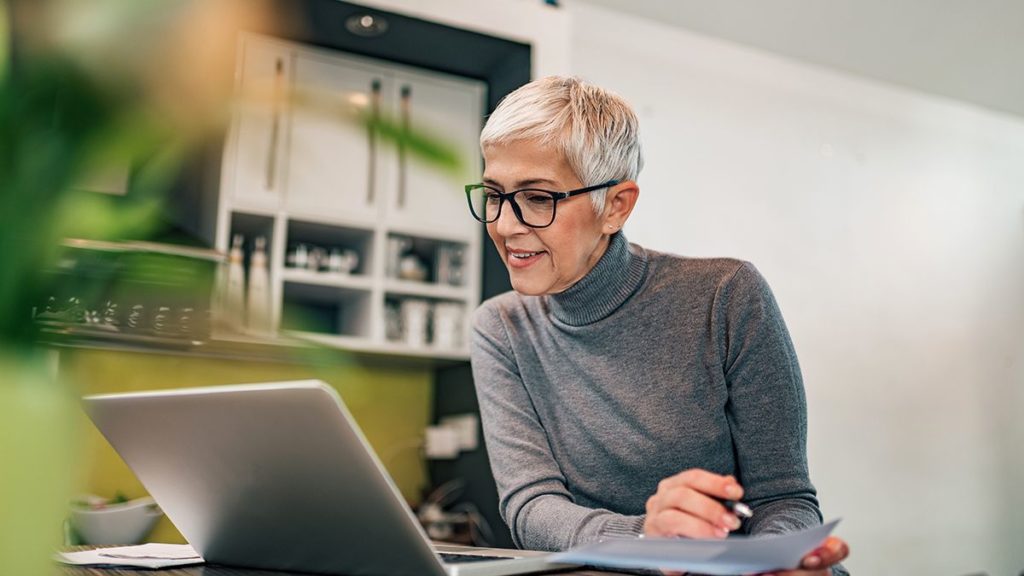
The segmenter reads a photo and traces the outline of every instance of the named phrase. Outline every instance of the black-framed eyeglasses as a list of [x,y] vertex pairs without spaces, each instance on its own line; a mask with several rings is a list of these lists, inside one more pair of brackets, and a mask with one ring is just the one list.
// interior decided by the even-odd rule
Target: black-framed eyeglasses
[[559,192],[540,189],[527,188],[504,193],[497,189],[483,184],[471,184],[464,187],[472,215],[477,220],[483,223],[495,222],[500,216],[501,209],[506,200],[511,204],[514,214],[521,223],[531,228],[544,228],[550,226],[554,221],[558,201],[574,196],[591,192],[616,185],[620,180],[610,180],[604,183],[565,192]]

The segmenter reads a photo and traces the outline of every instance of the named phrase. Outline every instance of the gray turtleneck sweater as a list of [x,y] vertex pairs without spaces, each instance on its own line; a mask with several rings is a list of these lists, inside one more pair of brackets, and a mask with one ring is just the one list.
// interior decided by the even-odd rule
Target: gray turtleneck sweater
[[806,404],[799,366],[787,329],[767,283],[751,264],[731,259],[696,259],[663,254],[630,244],[617,233],[597,265],[580,281],[561,294],[537,297],[508,292],[484,302],[475,314],[471,356],[486,443],[500,496],[500,511],[518,547],[542,550],[562,550],[607,536],[641,533],[646,500],[656,492],[658,481],[687,469],[698,468],[736,476],[755,515],[741,530],[754,534],[779,533],[820,524],[821,515],[806,463]]

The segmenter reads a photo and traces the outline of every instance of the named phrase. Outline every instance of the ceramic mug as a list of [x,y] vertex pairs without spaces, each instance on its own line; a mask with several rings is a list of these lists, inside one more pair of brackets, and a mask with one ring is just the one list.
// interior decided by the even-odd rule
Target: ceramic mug
[[427,300],[409,298],[402,301],[400,305],[400,311],[403,339],[406,344],[412,347],[423,347],[427,341],[427,329],[430,310],[430,304]]
[[450,349],[458,349],[462,344],[462,324],[464,305],[459,303],[442,302],[435,305],[433,318],[434,322],[434,345],[439,348]]

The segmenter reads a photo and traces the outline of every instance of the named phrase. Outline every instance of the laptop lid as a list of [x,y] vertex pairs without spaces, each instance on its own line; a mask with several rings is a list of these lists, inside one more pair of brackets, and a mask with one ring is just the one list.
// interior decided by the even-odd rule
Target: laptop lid
[[337,393],[319,380],[93,396],[83,398],[87,413],[185,537],[208,562],[246,567],[332,574],[373,575],[442,575],[446,572],[419,524],[370,448]]

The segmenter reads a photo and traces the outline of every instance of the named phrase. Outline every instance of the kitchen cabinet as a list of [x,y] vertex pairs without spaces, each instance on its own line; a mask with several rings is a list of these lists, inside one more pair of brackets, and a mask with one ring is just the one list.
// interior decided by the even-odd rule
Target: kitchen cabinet
[[384,70],[359,65],[344,58],[311,51],[294,50],[294,85],[300,96],[305,94],[312,99],[330,99],[336,110],[298,105],[291,107],[288,162],[286,209],[292,215],[312,215],[357,223],[373,222],[377,219],[383,202],[380,198],[382,163],[391,159],[381,157],[380,144],[359,119],[381,109],[384,91],[390,89],[391,80]]
[[284,180],[282,175],[286,162],[284,141],[288,131],[288,112],[283,100],[290,85],[292,63],[288,46],[277,41],[242,43],[239,50],[239,62],[236,83],[239,98],[232,130],[226,148],[228,153],[224,163],[226,179],[222,191],[234,206],[260,211],[273,211],[281,206]]
[[451,174],[430,169],[419,159],[403,154],[402,150],[389,150],[387,155],[397,157],[394,173],[399,181],[388,187],[389,195],[387,210],[389,222],[397,227],[430,233],[442,230],[453,237],[468,238],[479,232],[478,223],[471,218],[452,218],[468,212],[463,190],[464,185],[479,179],[480,155],[478,142],[481,125],[483,93],[482,85],[475,83],[469,84],[412,72],[396,74],[392,96],[398,103],[399,119],[417,132],[442,137],[449,141],[461,158],[469,160],[462,173]]
[[[246,267],[257,236],[267,239],[272,333],[295,336],[346,349],[461,360],[468,357],[467,337],[471,312],[479,302],[483,227],[469,215],[461,185],[480,178],[481,159],[477,141],[482,122],[485,87],[479,82],[253,34],[243,34],[240,39],[236,86],[246,103],[238,107],[224,151],[217,233],[217,247],[226,251],[234,234],[243,235]],[[458,154],[464,169],[458,173],[439,171],[394,142],[385,141],[370,129],[365,119],[377,116],[409,130],[442,139]]]

